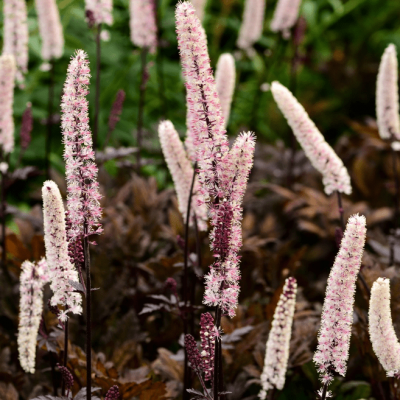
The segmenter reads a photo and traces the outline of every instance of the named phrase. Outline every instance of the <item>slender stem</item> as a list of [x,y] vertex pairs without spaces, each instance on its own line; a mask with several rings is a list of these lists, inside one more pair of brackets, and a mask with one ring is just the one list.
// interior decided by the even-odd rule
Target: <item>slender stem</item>
[[45,167],[46,175],[49,180],[50,176],[50,163],[51,141],[52,136],[53,114],[54,92],[54,86],[55,82],[54,77],[54,69],[55,65],[54,60],[50,60],[50,77],[48,97],[48,108],[47,129],[45,147]]
[[275,396],[276,390],[276,388],[274,387],[269,391],[268,396],[268,400],[273,400]]
[[[3,272],[6,279],[10,282],[12,282],[11,276],[8,270],[7,265],[7,260],[6,237],[6,186],[7,172],[3,172],[5,173],[1,173],[1,233],[2,237],[1,241],[2,251],[2,259],[1,263]],[[5,162],[3,151],[0,151],[0,159]]]
[[[52,378],[53,390],[53,396],[57,396],[58,387],[57,389],[56,371],[55,369],[56,363],[56,355],[52,352],[48,351],[48,353],[50,360]],[[45,322],[44,313],[42,313],[42,322],[40,325],[39,330],[43,337],[48,337],[48,329]]]
[[93,149],[96,150],[97,146],[98,139],[99,123],[100,97],[100,84],[101,62],[101,31],[102,25],[101,23],[97,25],[96,42],[96,74],[95,109],[94,127],[93,132]]
[[[220,385],[220,376],[221,362],[220,360],[221,356],[221,352],[220,339],[216,336],[215,343],[215,347],[214,354],[215,352],[214,363],[214,380],[213,382],[214,400],[219,400]],[[215,316],[215,326],[217,329],[220,328],[221,320],[221,308],[217,305]]]
[[393,174],[395,182],[395,189],[394,206],[395,210],[393,224],[393,237],[390,243],[390,265],[394,265],[395,261],[394,253],[394,249],[396,241],[397,230],[399,226],[400,209],[399,202],[400,188],[398,172],[397,167],[397,157],[396,152],[392,147],[391,151],[392,155],[392,160]]
[[339,213],[340,219],[340,221],[342,232],[343,235],[345,229],[344,216],[344,210],[342,204],[342,200],[341,193],[338,191],[337,190],[338,206]]
[[86,398],[89,400],[91,399],[91,287],[90,264],[90,258],[88,238],[86,235],[87,231],[87,227],[85,227],[85,236],[83,240],[84,246],[84,253],[86,276],[86,357],[87,379],[87,393]]
[[145,94],[147,78],[146,64],[148,49],[147,47],[143,47],[141,53],[141,79],[140,83],[139,106],[138,113],[137,136],[137,172],[140,173],[141,159],[141,153],[143,130],[144,107],[145,103]]
[[327,391],[328,387],[328,382],[324,384],[322,393],[321,400],[325,400],[326,398]]
[[[65,322],[64,327],[64,355],[63,366],[66,367],[67,367],[68,357],[68,318]],[[62,395],[65,396],[65,382],[63,379],[62,388]]]

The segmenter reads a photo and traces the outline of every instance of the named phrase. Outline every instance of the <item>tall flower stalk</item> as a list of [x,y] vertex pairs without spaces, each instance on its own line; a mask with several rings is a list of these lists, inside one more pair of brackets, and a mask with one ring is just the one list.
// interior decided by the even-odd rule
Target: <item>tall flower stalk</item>
[[328,395],[327,388],[333,378],[334,371],[344,377],[346,373],[353,316],[353,309],[356,279],[360,269],[366,235],[366,218],[357,214],[349,218],[339,250],[329,276],[321,319],[321,326],[318,337],[318,346],[314,356],[314,361],[317,367],[323,387],[318,394],[323,400]]
[[68,195],[67,200],[68,216],[70,224],[69,235],[69,240],[77,240],[83,237],[84,251],[84,262],[86,274],[86,346],[87,388],[87,399],[91,399],[91,285],[89,239],[90,235],[103,233],[100,222],[101,214],[99,186],[97,180],[98,169],[94,161],[95,154],[92,147],[92,138],[89,126],[87,95],[90,75],[90,71],[86,53],[81,50],[77,50],[69,65],[62,100],[62,121],[63,141],[65,146],[64,153],[64,158],[66,162],[66,175]]
[[272,31],[277,32],[282,32],[283,36],[287,38],[290,36],[290,29],[295,25],[299,15],[299,9],[301,4],[301,0],[278,0],[271,23],[270,27]]

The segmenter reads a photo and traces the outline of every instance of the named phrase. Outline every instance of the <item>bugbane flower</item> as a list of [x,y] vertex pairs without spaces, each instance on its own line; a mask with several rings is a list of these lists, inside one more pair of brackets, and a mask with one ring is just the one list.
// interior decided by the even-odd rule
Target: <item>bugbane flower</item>
[[113,21],[112,11],[113,11],[113,0],[85,0],[85,5],[86,13],[91,12],[91,17],[92,21],[91,22],[97,25],[102,24],[112,25]]
[[3,49],[3,54],[13,55],[15,58],[17,69],[15,76],[16,80],[21,83],[24,81],[24,75],[27,71],[28,61],[28,36],[27,13],[26,4],[25,0],[4,0],[4,6],[3,10],[4,20]]
[[395,45],[390,44],[385,50],[382,56],[377,79],[376,94],[376,110],[379,133],[382,139],[387,139],[392,141],[392,145],[395,150],[400,150],[400,133],[399,110],[398,83],[398,65]]
[[224,121],[224,128],[228,124],[232,100],[233,95],[235,87],[235,77],[236,73],[235,68],[235,63],[234,59],[232,55],[228,53],[224,53],[219,57],[216,69],[215,79],[216,81],[216,86],[222,110]]
[[200,322],[200,335],[202,351],[201,354],[203,361],[203,368],[205,381],[212,380],[212,375],[214,368],[215,346],[214,323],[214,319],[209,312],[201,314]]
[[13,55],[7,54],[0,55],[0,145],[5,153],[11,153],[14,148],[14,128],[13,111],[14,89],[14,84],[16,69],[15,59]]
[[64,45],[63,29],[60,20],[60,16],[57,4],[55,0],[35,0],[35,4],[38,17],[39,26],[39,30],[42,42],[41,56],[44,61],[48,61],[52,59],[58,59],[63,55]]
[[71,225],[69,232],[69,239],[99,234],[103,231],[100,222],[101,214],[99,186],[97,180],[98,169],[94,161],[95,154],[92,148],[92,138],[89,125],[87,93],[90,75],[90,71],[86,52],[78,50],[69,65],[61,103],[62,115],[62,126],[64,149],[64,158],[66,162],[66,175],[68,195],[67,200],[68,215]]
[[284,115],[293,132],[311,163],[322,175],[326,194],[328,195],[335,191],[347,194],[351,194],[352,191],[349,174],[342,161],[326,141],[306,112],[301,104],[296,99],[289,90],[278,82],[274,81],[271,86],[271,91],[276,102],[279,108]]
[[318,337],[318,346],[314,356],[314,361],[317,365],[321,380],[325,384],[332,380],[334,370],[344,377],[346,372],[353,318],[353,309],[356,279],[360,268],[366,234],[366,218],[357,214],[350,217],[347,224],[339,250],[329,276],[321,319],[321,326]]
[[35,371],[36,348],[37,336],[42,315],[43,305],[43,287],[48,280],[47,265],[44,258],[36,264],[29,261],[24,261],[21,267],[20,284],[20,304],[19,319],[18,346],[19,358],[21,366],[25,372],[34,373]]
[[196,13],[200,21],[202,21],[204,17],[204,12],[207,1],[208,0],[191,0],[192,3],[196,11]]
[[154,52],[157,46],[157,36],[156,15],[155,0],[130,0],[129,7],[130,5],[130,20],[131,40],[134,45],[143,48],[148,48],[150,52]]
[[44,227],[44,236],[46,251],[46,257],[49,267],[49,271],[51,282],[51,288],[54,294],[50,302],[52,306],[62,305],[65,309],[60,314],[59,319],[64,322],[68,317],[68,311],[77,314],[82,314],[81,300],[81,296],[70,283],[70,281],[78,282],[78,275],[75,267],[71,264],[68,252],[68,247],[65,223],[65,212],[60,192],[55,182],[51,181],[46,181],[42,188],[43,205]]
[[198,350],[196,342],[193,336],[189,334],[186,334],[184,340],[185,347],[187,354],[190,367],[197,373],[201,373],[203,370],[203,364],[202,359]]
[[[171,121],[162,121],[159,126],[158,132],[163,153],[174,182],[175,188],[177,193],[179,209],[183,217],[183,220],[186,221],[189,196],[194,171],[190,161],[187,156],[181,140]],[[197,218],[197,222],[200,230],[207,230],[207,209],[204,203],[199,205],[198,181],[196,179],[191,208],[191,217],[188,224],[193,225],[195,216]]]
[[280,31],[284,33],[289,31],[296,23],[298,18],[301,0],[278,0],[274,13],[272,21],[270,26],[272,31],[276,32]]
[[253,44],[259,40],[262,34],[263,29],[264,19],[266,0],[245,0],[244,10],[243,14],[243,18],[239,33],[239,36],[237,40],[237,46],[243,50],[250,49],[253,45]]
[[266,398],[267,391],[275,387],[282,391],[285,381],[285,377],[287,369],[287,364],[289,356],[289,348],[292,329],[293,317],[295,309],[297,288],[297,283],[295,278],[287,278],[282,293],[275,310],[271,328],[266,346],[266,351],[263,370],[261,378],[262,389],[259,394],[259,398],[263,400]]
[[392,320],[390,306],[390,280],[385,278],[379,278],[374,282],[371,291],[369,314],[369,333],[373,349],[381,364],[389,376],[397,376],[400,370],[400,344],[395,333]]

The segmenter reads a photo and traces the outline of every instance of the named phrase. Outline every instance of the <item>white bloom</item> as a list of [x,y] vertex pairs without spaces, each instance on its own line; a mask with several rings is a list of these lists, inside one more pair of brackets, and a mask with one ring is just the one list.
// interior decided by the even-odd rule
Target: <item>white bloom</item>
[[86,11],[92,11],[95,24],[101,24],[103,23],[108,25],[112,25],[113,21],[112,11],[113,11],[113,0],[85,0],[85,7]]
[[196,12],[197,15],[200,21],[202,21],[204,17],[204,12],[207,1],[208,0],[191,0],[192,3],[195,8]]
[[272,21],[270,26],[272,31],[276,32],[281,31],[284,33],[289,31],[295,24],[298,18],[301,0],[278,0],[274,13]]
[[259,40],[262,34],[263,29],[266,0],[245,0],[244,10],[242,24],[239,32],[239,36],[237,42],[238,47],[245,50],[251,48],[255,42]]

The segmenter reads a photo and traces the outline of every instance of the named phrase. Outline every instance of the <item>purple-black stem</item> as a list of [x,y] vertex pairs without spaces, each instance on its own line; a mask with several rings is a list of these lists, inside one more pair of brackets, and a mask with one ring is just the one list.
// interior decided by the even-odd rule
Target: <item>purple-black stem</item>
[[393,237],[390,243],[390,266],[394,264],[395,260],[394,253],[394,249],[396,241],[397,230],[399,226],[399,220],[400,212],[399,201],[400,189],[399,178],[397,168],[397,157],[396,152],[392,147],[391,151],[392,155],[392,162],[393,172],[395,183],[395,190],[394,207],[395,209],[393,225]]
[[[6,184],[5,184],[7,176],[7,171],[1,174],[1,231],[2,237],[1,241],[2,251],[2,268],[5,278],[11,283],[12,281],[11,276],[7,268],[7,260],[6,237]],[[8,158],[4,156],[4,152],[0,149],[0,158],[2,162],[8,162]]]
[[139,106],[138,113],[137,136],[137,172],[140,173],[141,159],[141,153],[143,130],[144,107],[145,101],[145,94],[147,79],[147,67],[146,69],[147,54],[149,50],[147,47],[143,47],[141,51],[141,79],[140,83]]
[[[64,355],[63,366],[66,367],[67,367],[68,357],[68,318],[65,322],[64,327]],[[63,378],[62,389],[62,395],[65,396],[65,381]]]
[[100,22],[97,27],[96,40],[96,75],[95,109],[94,127],[93,132],[93,149],[96,150],[97,146],[98,137],[99,123],[100,97],[100,84],[101,62],[101,28],[102,26]]
[[54,69],[55,65],[54,60],[50,60],[50,77],[48,97],[48,108],[47,129],[45,147],[45,168],[47,179],[50,179],[50,161],[51,141],[52,136],[53,114],[54,92],[54,83],[55,85],[54,76]]
[[85,235],[83,240],[84,246],[84,253],[86,276],[86,357],[87,379],[87,393],[86,398],[89,400],[91,399],[91,287],[90,264],[90,256],[88,238],[86,235],[87,233],[87,224],[85,223],[84,235]]
[[[219,400],[220,398],[219,392],[222,392],[223,385],[222,374],[222,364],[221,360],[222,352],[220,338],[216,337],[215,340],[214,365],[213,388],[214,396],[214,400]],[[215,315],[215,326],[217,329],[220,328],[221,322],[221,308],[217,305]]]
[[328,382],[326,382],[323,387],[322,395],[321,396],[321,400],[325,400],[326,398],[327,391],[328,387]]

